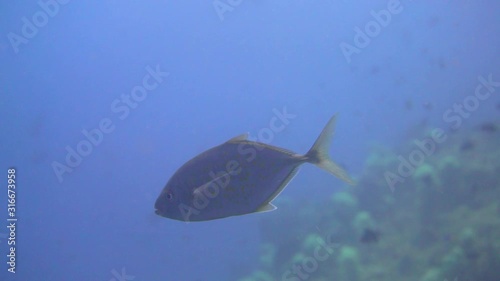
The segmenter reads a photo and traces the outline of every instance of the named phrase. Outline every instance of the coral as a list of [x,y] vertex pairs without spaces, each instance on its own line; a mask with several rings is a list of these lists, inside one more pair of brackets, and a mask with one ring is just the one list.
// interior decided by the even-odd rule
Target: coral
[[[365,163],[366,167],[356,186],[341,191],[337,191],[316,202],[303,202],[299,199],[289,199],[279,204],[281,212],[272,216],[262,217],[261,228],[263,240],[259,268],[247,278],[239,281],[300,280],[322,281],[327,280],[341,280],[358,281],[365,280],[384,281],[401,280],[416,281],[469,280],[500,280],[500,219],[500,149],[498,145],[498,132],[464,130],[448,135],[446,142],[438,145],[432,155],[427,156],[422,164],[415,165],[413,173],[405,177],[403,182],[393,191],[389,189],[383,175],[385,171],[397,171],[398,155],[406,156],[416,148],[412,141],[394,151],[378,147]],[[302,270],[302,277],[298,274],[283,275],[293,269]],[[376,239],[363,239],[365,233],[376,235]]]
[[443,280],[443,274],[439,268],[432,268],[428,269],[420,280],[423,281],[430,281]]
[[377,167],[381,167],[384,168],[388,166],[397,162],[397,157],[386,148],[379,146],[375,146],[374,149],[365,162],[366,166],[372,169]]
[[332,198],[333,203],[337,205],[340,205],[346,208],[353,209],[357,208],[357,203],[358,205],[357,199],[351,194],[348,192],[344,191],[342,192],[338,192],[333,195]]
[[332,211],[335,215],[336,218],[344,222],[350,221],[356,213],[358,208],[358,200],[350,193],[346,191],[337,192],[332,195],[332,206],[331,204]]
[[369,213],[365,211],[360,211],[356,216],[352,223],[352,226],[358,235],[358,236],[362,234],[365,230],[366,229],[372,229],[376,228],[376,224]]
[[418,188],[424,188],[429,186],[438,187],[441,185],[441,182],[438,175],[437,171],[430,164],[424,163],[416,168],[415,172],[413,173],[412,177],[417,183],[419,185]]
[[462,248],[458,246],[456,246],[451,249],[451,251],[444,256],[442,262],[442,267],[445,272],[452,272],[452,273],[458,270],[461,266],[465,266],[465,256],[464,252]]
[[307,252],[311,252],[322,244],[324,244],[324,241],[322,237],[316,233],[312,233],[308,235],[307,236],[304,240],[302,246],[303,251]]
[[457,169],[461,166],[459,161],[457,157],[452,155],[448,155],[439,160],[437,165],[439,170],[442,172],[443,170],[452,169]]
[[293,256],[291,260],[291,264],[299,264],[304,261],[307,257],[304,253],[298,252],[300,253],[297,253]]
[[459,236],[459,240],[461,244],[465,246],[469,245],[473,243],[476,236],[476,233],[474,229],[470,227],[467,227],[461,231]]
[[357,280],[359,275],[359,258],[358,251],[354,247],[344,246],[340,249],[340,253],[337,258],[337,263],[339,267],[339,274],[341,280]]

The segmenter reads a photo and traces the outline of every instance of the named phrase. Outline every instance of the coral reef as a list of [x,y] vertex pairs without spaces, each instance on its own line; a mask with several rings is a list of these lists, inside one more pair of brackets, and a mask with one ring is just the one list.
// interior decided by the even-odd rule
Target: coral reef
[[[262,239],[260,265],[251,276],[243,277],[238,281],[297,280],[323,281],[328,280],[355,281],[362,280],[381,281],[400,280],[419,281],[470,280],[495,281],[500,280],[500,149],[498,143],[500,132],[479,127],[448,133],[443,143],[432,143],[416,139],[393,151],[382,147],[376,148],[366,161],[365,170],[354,187],[346,187],[327,196],[323,201],[303,204],[290,198],[281,198],[276,203],[280,208],[279,212],[262,218],[261,225]],[[390,172],[398,179],[390,184],[385,175]]]

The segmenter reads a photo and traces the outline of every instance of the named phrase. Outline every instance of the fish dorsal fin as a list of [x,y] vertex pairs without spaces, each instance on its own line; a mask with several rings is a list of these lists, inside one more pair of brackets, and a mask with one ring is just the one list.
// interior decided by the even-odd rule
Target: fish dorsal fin
[[257,213],[262,212],[266,212],[273,211],[277,209],[278,208],[271,203],[268,203],[258,208],[255,212]]
[[278,147],[273,146],[269,146],[265,144],[267,146],[271,149],[282,153],[291,156],[300,158],[304,158],[302,156],[290,150]]
[[228,140],[227,142],[232,142],[243,141],[248,139],[248,135],[250,134],[247,133],[243,133],[245,134],[241,134]]

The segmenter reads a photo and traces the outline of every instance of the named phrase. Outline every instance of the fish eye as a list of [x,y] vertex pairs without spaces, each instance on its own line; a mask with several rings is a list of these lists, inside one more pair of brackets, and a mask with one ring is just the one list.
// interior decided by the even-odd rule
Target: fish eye
[[165,196],[165,198],[171,201],[173,198],[173,194],[171,192],[167,192]]

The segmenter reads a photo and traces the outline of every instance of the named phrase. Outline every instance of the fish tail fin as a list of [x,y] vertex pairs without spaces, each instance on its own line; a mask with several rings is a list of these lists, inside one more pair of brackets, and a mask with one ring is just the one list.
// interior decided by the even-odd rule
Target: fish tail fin
[[329,147],[335,130],[336,120],[336,116],[334,114],[328,122],[315,142],[309,151],[305,154],[305,160],[317,166],[342,180],[350,185],[354,185],[354,181],[350,177],[344,169],[343,169],[330,158],[329,153]]

